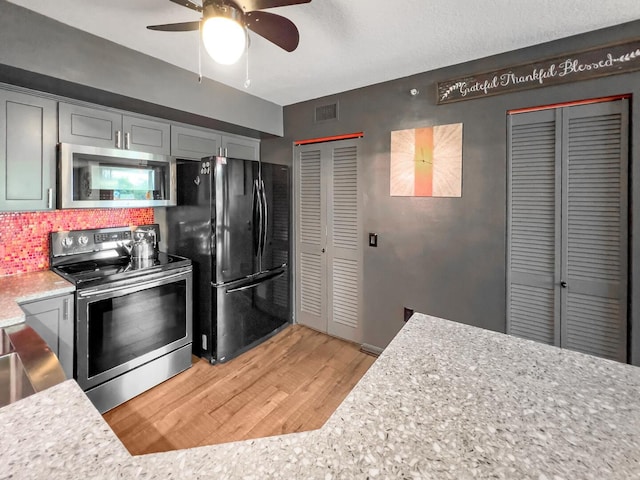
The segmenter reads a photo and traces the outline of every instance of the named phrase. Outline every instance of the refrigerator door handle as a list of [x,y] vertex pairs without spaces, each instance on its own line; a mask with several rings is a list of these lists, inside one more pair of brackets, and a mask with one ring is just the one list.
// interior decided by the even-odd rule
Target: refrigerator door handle
[[286,273],[284,269],[273,272],[267,275],[262,276],[244,285],[232,288],[226,290],[226,294],[228,294],[253,288],[254,288],[267,281],[275,279],[280,277]]
[[265,189],[264,182],[260,179],[260,185],[261,199],[263,206],[263,212],[264,212],[262,229],[261,242],[261,247],[260,254],[263,255],[265,251],[266,247],[268,230],[269,226],[269,219],[268,206]]
[[259,185],[258,180],[254,180],[252,196],[252,209],[253,223],[252,227],[253,237],[253,246],[254,254],[258,256],[260,255],[260,246],[262,234],[262,206],[261,197],[259,191]]

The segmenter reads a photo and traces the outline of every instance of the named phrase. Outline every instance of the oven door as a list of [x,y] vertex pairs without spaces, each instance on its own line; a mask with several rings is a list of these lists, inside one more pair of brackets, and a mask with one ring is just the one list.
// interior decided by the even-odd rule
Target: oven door
[[134,283],[124,281],[78,291],[76,304],[77,340],[77,382],[85,390],[92,388],[188,344],[192,342],[192,276],[191,267],[178,271],[166,271],[143,277],[137,277]]

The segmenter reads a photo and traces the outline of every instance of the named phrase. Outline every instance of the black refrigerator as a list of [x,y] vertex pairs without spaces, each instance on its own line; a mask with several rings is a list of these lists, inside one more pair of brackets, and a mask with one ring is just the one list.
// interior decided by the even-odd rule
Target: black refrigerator
[[193,287],[194,354],[206,358],[212,363],[225,362],[250,349],[279,331],[291,322],[289,257],[290,253],[289,219],[290,215],[290,183],[289,168],[283,165],[213,156],[197,161],[177,161],[177,206],[167,208],[167,232],[169,252],[190,258],[193,263]]

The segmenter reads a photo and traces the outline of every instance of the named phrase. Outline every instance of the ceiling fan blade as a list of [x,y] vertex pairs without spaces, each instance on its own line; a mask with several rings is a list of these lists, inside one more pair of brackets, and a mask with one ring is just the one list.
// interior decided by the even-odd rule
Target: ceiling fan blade
[[193,21],[191,22],[187,22],[168,24],[147,26],[147,29],[160,31],[175,32],[180,32],[198,30],[199,28],[200,21]]
[[282,16],[260,11],[255,11],[245,14],[245,20],[246,24],[249,29],[290,53],[295,50],[299,43],[299,31],[293,22]]
[[312,1],[310,0],[234,0],[239,5],[243,11],[248,12],[286,6],[309,3]]
[[172,2],[199,12],[202,12],[202,7],[188,0],[169,0]]

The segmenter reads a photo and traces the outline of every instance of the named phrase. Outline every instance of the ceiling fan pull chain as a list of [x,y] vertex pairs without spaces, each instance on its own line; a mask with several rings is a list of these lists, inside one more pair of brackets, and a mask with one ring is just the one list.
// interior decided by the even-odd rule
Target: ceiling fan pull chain
[[251,81],[249,77],[249,48],[250,40],[248,32],[248,29],[245,28],[246,36],[246,50],[245,54],[246,58],[246,78],[244,84],[245,89],[249,88],[251,84]]
[[202,39],[201,41],[202,33],[202,22],[199,23],[198,34],[199,32],[198,39],[198,83],[202,84],[202,77],[201,58],[201,45]]

